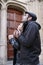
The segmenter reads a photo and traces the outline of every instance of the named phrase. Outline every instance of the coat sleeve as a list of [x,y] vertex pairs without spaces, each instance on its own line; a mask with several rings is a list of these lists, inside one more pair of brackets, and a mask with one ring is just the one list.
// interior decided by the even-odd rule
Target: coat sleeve
[[23,32],[19,37],[18,39],[20,43],[21,44],[27,47],[30,47],[30,44],[31,46],[35,38],[36,34],[36,26],[33,24],[29,24],[31,25],[27,26],[27,28],[25,32],[24,31],[24,35]]

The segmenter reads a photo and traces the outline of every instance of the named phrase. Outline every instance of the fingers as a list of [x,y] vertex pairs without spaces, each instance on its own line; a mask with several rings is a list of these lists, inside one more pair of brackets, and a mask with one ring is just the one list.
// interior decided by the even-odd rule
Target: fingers
[[23,23],[22,23],[18,26],[17,30],[18,30],[22,31],[23,29]]
[[14,37],[18,38],[19,35],[19,31],[17,30],[15,30],[13,34],[14,36]]
[[13,34],[15,38],[17,30],[14,30]]
[[13,35],[9,35],[8,37],[9,41],[12,37],[13,39]]

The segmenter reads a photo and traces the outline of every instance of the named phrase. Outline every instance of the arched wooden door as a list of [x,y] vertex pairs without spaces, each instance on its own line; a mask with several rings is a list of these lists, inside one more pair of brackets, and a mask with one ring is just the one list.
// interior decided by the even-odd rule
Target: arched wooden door
[[12,34],[13,32],[17,27],[20,23],[22,18],[22,12],[18,11],[14,9],[8,9],[7,14],[8,12],[7,17],[7,55],[8,59],[13,59],[13,48],[11,44],[9,44],[8,35]]

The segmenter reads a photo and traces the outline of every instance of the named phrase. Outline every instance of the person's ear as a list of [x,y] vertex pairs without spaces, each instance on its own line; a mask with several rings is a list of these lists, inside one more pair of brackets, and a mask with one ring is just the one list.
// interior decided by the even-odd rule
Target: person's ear
[[32,17],[29,17],[28,20],[32,20]]

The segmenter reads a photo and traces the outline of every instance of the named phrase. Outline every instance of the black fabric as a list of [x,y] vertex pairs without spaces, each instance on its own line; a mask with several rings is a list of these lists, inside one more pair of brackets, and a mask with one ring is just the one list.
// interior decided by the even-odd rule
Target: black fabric
[[26,27],[28,24],[28,22],[27,21],[23,23],[23,32],[24,32]]
[[29,24],[27,25],[24,32],[18,37],[18,41],[19,41],[21,47],[20,48],[20,63],[27,64],[27,63],[33,65],[35,65],[39,63],[39,56],[41,52],[41,43],[40,38],[39,29],[41,28],[40,25],[35,22],[31,21],[27,23]]
[[[23,63],[19,64],[20,65],[32,65],[30,64],[21,64]],[[35,65],[39,65],[41,64],[37,64]]]
[[13,38],[12,37],[9,41],[11,45],[12,43],[12,47],[13,45],[15,49],[18,49],[19,47],[19,42],[18,44],[17,39]]
[[14,53],[13,64],[14,65],[16,64],[17,56],[17,49],[14,48]]

